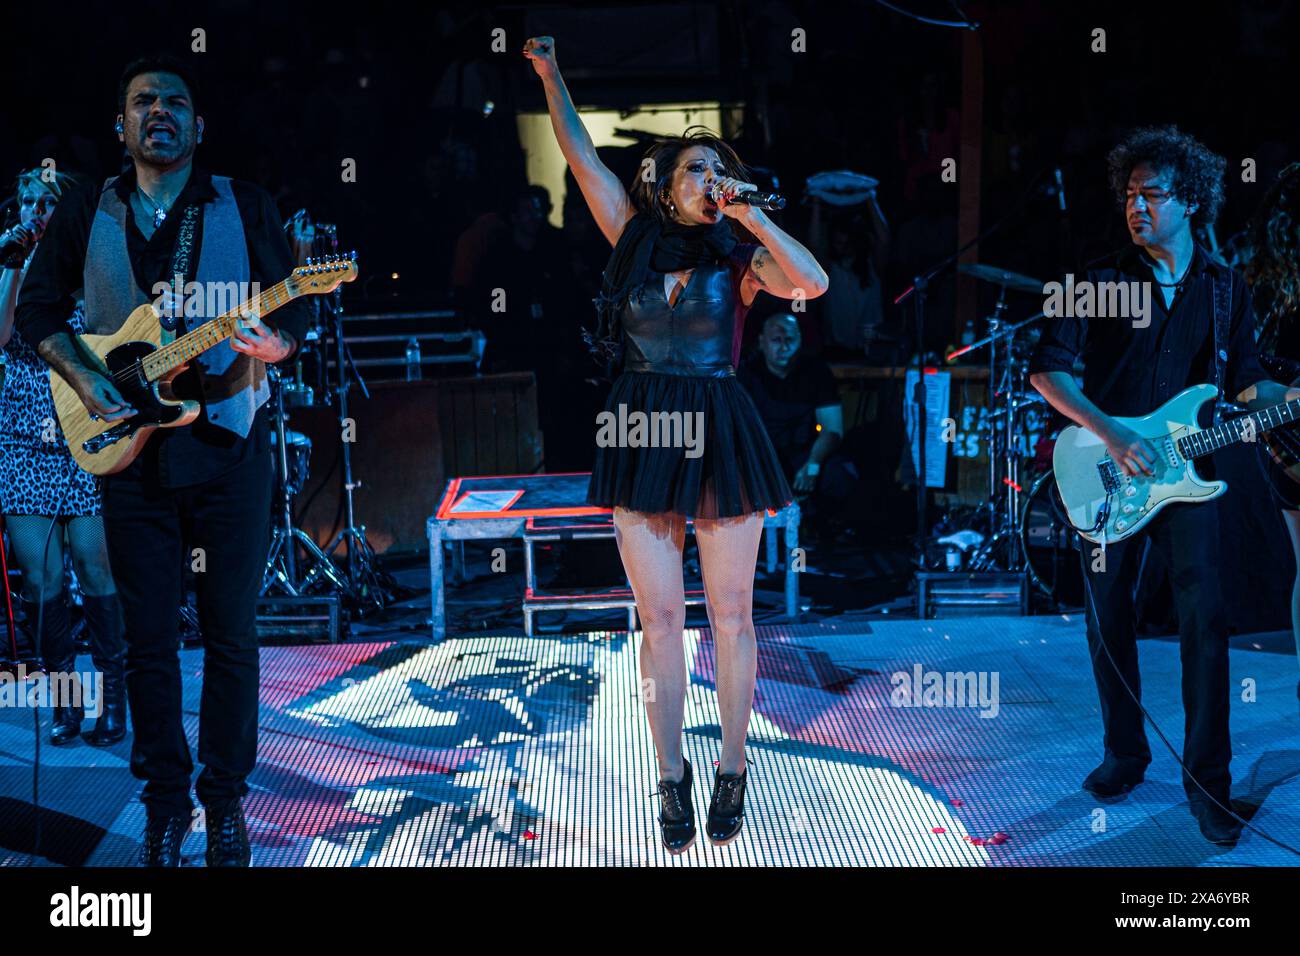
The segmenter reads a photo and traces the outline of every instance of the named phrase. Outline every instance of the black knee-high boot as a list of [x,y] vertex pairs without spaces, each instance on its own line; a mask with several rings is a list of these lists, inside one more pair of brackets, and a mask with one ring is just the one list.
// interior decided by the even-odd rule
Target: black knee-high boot
[[124,675],[126,649],[122,611],[118,596],[114,593],[104,596],[83,595],[83,608],[90,636],[92,662],[102,677],[101,713],[92,731],[84,735],[86,742],[92,746],[105,747],[121,741],[126,736],[126,706]]
[[32,602],[24,602],[31,628],[35,631],[39,614],[40,624],[40,656],[52,694],[57,694],[50,743],[57,745],[68,744],[79,736],[83,710],[82,705],[61,697],[60,690],[71,694],[75,678],[76,651],[71,631],[70,618],[63,594],[59,593],[57,597],[44,602],[43,606]]

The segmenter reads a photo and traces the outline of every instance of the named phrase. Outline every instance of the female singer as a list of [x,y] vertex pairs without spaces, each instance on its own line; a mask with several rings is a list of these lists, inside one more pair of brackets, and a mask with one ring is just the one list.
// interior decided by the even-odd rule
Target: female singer
[[[64,592],[64,536],[83,595],[83,609],[91,639],[92,661],[103,676],[100,718],[84,739],[93,746],[108,746],[123,739],[127,730],[124,677],[125,645],[121,609],[109,567],[97,480],[74,463],[56,419],[46,365],[32,346],[14,332],[14,309],[26,268],[59,199],[73,183],[68,176],[39,168],[18,176],[19,223],[7,233],[5,247],[11,250],[0,273],[0,346],[5,352],[7,370],[0,395],[0,513],[4,514],[17,566],[22,570],[26,617],[34,630],[40,619],[40,661],[47,674],[74,673],[76,654]],[[51,743],[68,744],[80,736],[84,708],[65,702],[55,705]],[[71,320],[80,331],[81,308],[78,303]]]
[[[1283,170],[1265,198],[1249,230],[1250,261],[1244,273],[1251,286],[1257,314],[1261,323],[1259,348],[1267,370],[1274,379],[1292,382],[1300,369],[1300,163],[1294,163]],[[1286,469],[1270,459],[1267,469],[1300,567],[1300,462]],[[1300,461],[1300,427],[1292,426],[1270,433],[1268,445],[1278,441],[1285,456]],[[1291,608],[1294,638],[1300,655],[1300,574],[1293,584]],[[1279,360],[1291,368],[1276,367],[1269,359]]]
[[696,837],[691,765],[681,751],[687,673],[683,645],[685,612],[682,557],[686,519],[693,519],[715,651],[723,739],[708,814],[706,834],[717,846],[731,842],[742,830],[747,777],[744,745],[756,679],[756,645],[752,617],[753,584],[764,509],[782,509],[793,497],[754,405],[735,378],[743,318],[760,289],[783,298],[813,298],[825,292],[828,277],[808,250],[772,223],[763,211],[731,200],[756,187],[744,181],[745,169],[730,145],[699,129],[656,143],[646,153],[631,195],[599,159],[559,73],[552,37],[529,38],[523,50],[541,79],[555,135],[597,224],[614,249],[604,274],[594,345],[623,369],[612,387],[606,412],[683,412],[682,421],[702,422],[703,442],[697,447],[611,447],[599,438],[587,502],[612,509],[617,543],[642,622],[640,667],[658,763],[661,840],[670,853],[684,852]]

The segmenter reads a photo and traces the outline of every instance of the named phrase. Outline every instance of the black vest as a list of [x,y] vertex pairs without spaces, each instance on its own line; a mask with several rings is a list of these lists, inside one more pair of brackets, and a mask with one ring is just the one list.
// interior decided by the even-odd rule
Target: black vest
[[632,291],[624,304],[622,322],[625,339],[625,371],[722,378],[734,374],[732,359],[735,330],[736,294],[729,264],[722,261],[696,267],[673,307],[668,304],[663,273],[653,273],[644,285]]

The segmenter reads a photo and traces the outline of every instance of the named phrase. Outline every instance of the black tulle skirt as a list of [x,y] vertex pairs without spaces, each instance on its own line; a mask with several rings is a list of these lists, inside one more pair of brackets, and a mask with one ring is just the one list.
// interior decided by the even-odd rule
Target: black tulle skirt
[[774,449],[752,400],[735,376],[700,377],[624,371],[614,383],[598,428],[596,455],[587,500],[592,505],[651,513],[671,512],[694,518],[725,518],[784,508],[793,498]]

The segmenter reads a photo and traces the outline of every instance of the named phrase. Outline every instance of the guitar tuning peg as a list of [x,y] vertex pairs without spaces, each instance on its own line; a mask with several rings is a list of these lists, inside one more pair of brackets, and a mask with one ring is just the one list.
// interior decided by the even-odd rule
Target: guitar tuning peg
[[313,262],[313,258],[309,256],[306,260],[306,265],[310,267],[311,266]]

